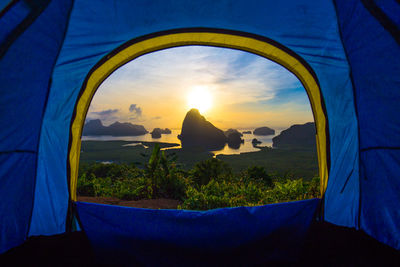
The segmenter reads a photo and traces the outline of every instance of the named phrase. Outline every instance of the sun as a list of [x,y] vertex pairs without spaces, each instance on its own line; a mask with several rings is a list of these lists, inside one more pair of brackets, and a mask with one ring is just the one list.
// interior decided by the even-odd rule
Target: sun
[[212,106],[212,97],[210,92],[206,86],[194,86],[190,91],[187,97],[188,105],[189,109],[194,108],[198,109],[200,113],[203,113],[209,110]]

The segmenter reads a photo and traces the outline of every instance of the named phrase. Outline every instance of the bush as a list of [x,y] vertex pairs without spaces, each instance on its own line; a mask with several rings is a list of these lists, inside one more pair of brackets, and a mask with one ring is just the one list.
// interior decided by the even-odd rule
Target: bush
[[79,169],[79,177],[84,175],[87,177],[91,177],[104,178],[108,177],[112,179],[125,178],[132,178],[137,177],[141,175],[141,171],[137,168],[136,168],[134,164],[129,165],[127,164],[117,164],[113,163],[109,164],[98,163],[86,164],[81,165]]
[[200,162],[195,165],[192,172],[192,179],[197,186],[207,185],[212,179],[217,180],[225,179],[231,176],[232,170],[229,165],[221,160],[215,158],[211,158]]
[[249,179],[254,180],[259,179],[263,181],[267,186],[272,186],[273,184],[272,179],[266,172],[264,167],[256,166],[252,166],[247,169],[247,174]]
[[152,197],[152,190],[150,181],[144,177],[142,177],[135,179],[121,179],[116,181],[113,187],[114,188],[113,192],[113,196],[123,200],[132,200],[147,199]]
[[158,144],[155,144],[152,154],[150,157],[148,162],[145,167],[145,175],[151,182],[152,194],[152,198],[157,198],[161,197],[177,199],[179,200],[184,199],[187,186],[189,182],[183,175],[183,171],[179,170],[176,165],[176,158],[172,155],[166,155],[164,151],[160,151],[160,148]]
[[85,175],[87,174],[84,174],[80,176],[77,183],[77,195],[84,196],[95,196],[95,189],[93,183],[93,177],[89,178]]
[[251,182],[247,184],[234,181],[221,181],[211,180],[207,185],[203,185],[198,189],[191,187],[188,188],[186,198],[181,208],[187,209],[204,210],[217,208],[241,206],[253,206],[259,204],[263,196],[263,187],[259,183]]

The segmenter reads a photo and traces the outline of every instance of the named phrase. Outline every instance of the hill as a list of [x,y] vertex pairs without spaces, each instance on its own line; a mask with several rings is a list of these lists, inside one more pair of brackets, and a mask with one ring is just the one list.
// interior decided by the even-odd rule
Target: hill
[[85,123],[82,135],[86,136],[91,135],[91,136],[98,135],[122,136],[134,136],[143,135],[149,132],[141,125],[137,125],[129,123],[124,123],[116,122],[108,126],[104,126],[100,119],[92,120]]
[[305,124],[299,125],[293,125],[289,128],[283,131],[277,136],[272,139],[273,143],[273,147],[277,148],[296,147],[305,147],[316,148],[316,140],[315,135],[316,131],[314,122],[310,122]]
[[227,139],[223,131],[214,126],[211,122],[207,121],[200,113],[197,109],[192,109],[187,112],[182,125],[181,134],[177,136],[181,141],[183,148],[192,147],[197,147],[205,149],[220,149],[224,147]]

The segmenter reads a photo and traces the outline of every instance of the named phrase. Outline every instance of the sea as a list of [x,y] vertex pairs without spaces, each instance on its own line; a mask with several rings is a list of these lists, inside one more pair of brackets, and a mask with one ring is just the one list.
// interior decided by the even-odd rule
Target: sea
[[[138,136],[82,136],[82,141],[92,140],[97,141],[109,141],[113,140],[134,141],[153,142],[174,143],[179,145],[165,149],[177,148],[181,148],[180,141],[177,136],[180,134],[181,130],[179,129],[173,129],[171,134],[162,134],[161,138],[152,138],[150,133],[144,135]],[[280,130],[275,130],[275,135],[262,136],[258,135],[248,134],[243,134],[244,143],[240,145],[240,147],[236,149],[230,147],[226,144],[224,148],[219,150],[210,151],[215,155],[213,156],[224,154],[222,155],[227,155],[238,154],[248,152],[255,152],[260,150],[260,148],[254,147],[252,143],[253,137],[262,142],[262,143],[257,146],[261,147],[272,147],[272,138],[280,134],[283,129],[278,129]],[[248,131],[252,131],[255,129],[241,129],[240,132]],[[138,143],[135,143],[131,145],[138,145]]]

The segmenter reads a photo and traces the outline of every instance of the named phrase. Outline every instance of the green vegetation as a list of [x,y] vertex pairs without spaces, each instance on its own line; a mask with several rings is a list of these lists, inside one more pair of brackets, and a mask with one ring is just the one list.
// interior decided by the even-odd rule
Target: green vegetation
[[[177,163],[181,169],[188,171],[192,169],[198,163],[212,158],[213,154],[209,152],[193,149],[171,148],[179,144],[148,142],[122,141],[82,141],[81,163],[107,162],[120,163],[133,163],[138,167],[143,168],[151,154],[155,145],[158,144],[161,149],[170,148],[165,151],[166,155],[172,156],[173,155],[177,156]],[[300,177],[308,181],[318,174],[318,165],[317,154],[315,148],[277,149],[263,148],[258,152],[241,153],[240,155],[219,155],[215,157],[230,165],[233,173],[237,174],[246,171],[249,166],[258,166],[263,168],[275,176],[290,177],[296,178]],[[140,143],[150,148],[147,149],[141,145],[133,146],[125,146],[134,143]]]
[[[179,146],[178,144],[151,142],[127,141],[82,141],[80,160],[81,163],[108,162],[121,163],[133,163],[139,167],[143,167],[147,164],[147,160],[150,156],[155,146],[158,145],[161,149]],[[167,155],[175,155],[179,158],[178,162],[181,168],[186,169],[191,169],[197,162],[213,157],[212,153],[193,149],[190,150],[186,149],[169,149],[165,151]],[[135,143],[139,144],[135,146],[130,145]],[[143,146],[149,147],[147,149]]]
[[[162,198],[168,198],[180,200],[183,204],[179,207],[185,209],[203,210],[216,208],[240,206],[251,206],[319,197],[319,177],[305,180],[294,177],[291,173],[281,177],[275,173],[270,173],[262,166],[252,166],[238,172],[234,171],[228,161],[217,158],[207,158],[196,163],[190,168],[180,163],[178,154],[160,150],[164,144],[152,143],[152,154],[142,153],[149,150],[139,146],[127,147],[122,145],[133,142],[117,141],[107,141],[105,145],[99,146],[97,141],[88,141],[83,143],[84,152],[80,155],[87,158],[81,162],[79,171],[78,188],[78,195],[100,197],[114,197],[125,200],[132,200]],[[107,164],[93,162],[87,159],[98,153],[97,158],[101,157],[102,153],[108,150],[107,146],[114,147],[118,142],[120,150],[103,160],[112,160],[121,159],[123,154],[132,149],[138,155],[136,160],[140,157],[140,161],[135,164],[123,162]]]

